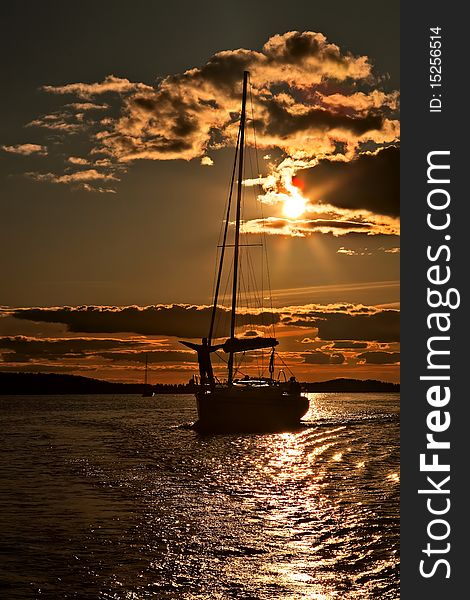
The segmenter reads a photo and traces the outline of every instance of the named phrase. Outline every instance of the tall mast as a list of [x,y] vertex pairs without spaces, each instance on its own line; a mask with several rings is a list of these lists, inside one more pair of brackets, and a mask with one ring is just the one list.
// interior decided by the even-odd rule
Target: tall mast
[[144,380],[144,384],[147,385],[148,381],[148,353],[146,353],[145,358],[145,369]]
[[229,195],[227,207],[224,231],[219,264],[217,277],[214,295],[208,339],[208,344],[210,347],[213,336],[217,311],[218,299],[222,275],[229,224],[233,192],[233,185],[235,177],[237,160],[238,156],[240,137],[240,130],[238,134],[234,161],[231,178]]
[[[238,283],[239,251],[240,221],[243,174],[244,146],[246,111],[247,85],[249,72],[244,70],[243,77],[243,83],[242,106],[240,122],[240,130],[238,174],[236,216],[235,230],[234,251],[233,279],[230,333],[230,339],[235,338],[236,310]],[[228,363],[228,381],[230,385],[233,381],[233,371],[234,353],[230,351]]]

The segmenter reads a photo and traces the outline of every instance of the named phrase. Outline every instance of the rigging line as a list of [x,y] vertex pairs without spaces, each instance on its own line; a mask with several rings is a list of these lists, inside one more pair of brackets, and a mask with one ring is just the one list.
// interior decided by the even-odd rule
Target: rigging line
[[251,308],[256,308],[257,304],[257,300],[256,291],[257,286],[256,277],[253,269],[252,262],[252,253],[249,251],[245,251],[244,254],[245,271],[246,277],[247,292],[249,299]]
[[[219,310],[216,314],[215,325],[214,329],[215,335],[213,335],[213,338],[224,337],[222,336],[227,335],[219,328],[222,317],[223,313]],[[228,289],[230,282],[230,278],[232,270],[232,264],[230,263],[229,271],[225,283],[225,288],[222,297],[224,301],[228,296]],[[218,332],[221,335],[217,335]]]
[[[255,320],[255,312],[260,306],[259,298],[256,292],[256,284],[255,273],[252,259],[249,254],[247,258],[248,266],[248,278],[249,286],[251,281],[253,288],[253,312],[250,316],[251,321],[250,321],[252,329],[256,331]],[[260,370],[263,366],[263,352],[259,353],[256,353],[256,359],[257,363],[258,373],[260,376]],[[261,357],[261,365],[260,362],[260,355]]]
[[[252,152],[247,153],[248,157],[252,176],[261,177],[260,168],[256,143],[256,133],[254,125],[254,117],[252,93],[250,88],[250,96],[252,116],[253,142],[257,171],[254,170],[252,160]],[[264,260],[262,252],[261,261],[261,279],[260,284],[261,298],[264,299]],[[261,187],[259,184],[252,186],[253,201],[254,199],[254,206],[257,206],[259,202],[259,192],[257,195],[256,190],[260,191]],[[249,235],[256,239],[260,239],[262,247],[263,241],[261,234],[250,233]],[[261,308],[263,305],[261,302]]]
[[245,274],[243,270],[244,269],[240,269],[240,279],[238,299],[238,306],[240,306],[242,298],[242,292],[244,293],[247,311],[244,314],[244,318],[242,321],[242,325],[246,325],[246,321],[248,321],[248,325],[252,325],[250,320],[251,318],[249,291],[245,279]]
[[255,317],[256,311],[260,309],[260,304],[259,295],[257,294],[255,273],[253,263],[251,256],[248,256],[248,285],[251,292],[253,298],[252,307],[253,310],[251,315],[251,319],[250,323],[253,329],[256,329]]
[[250,78],[250,101],[252,116],[252,125],[254,141],[255,155],[256,163],[259,176],[260,174],[259,159],[258,154],[257,141],[255,123],[254,115],[253,98],[252,90],[251,77]]
[[[237,306],[239,309],[244,301],[246,304],[246,308],[250,307],[249,289],[247,289],[245,278],[244,261],[249,254],[248,249],[245,248],[241,249],[242,244],[238,244],[238,250],[239,254],[238,267],[239,275],[238,279],[237,298]],[[240,207],[240,219],[242,220],[245,213],[246,196],[244,186],[241,187]],[[246,168],[246,158],[243,164],[242,182],[245,180]],[[249,154],[245,140],[245,156]],[[245,137],[246,135],[246,128],[245,130]]]
[[226,359],[218,352],[213,353],[223,362],[226,364],[228,364],[228,359]]
[[228,360],[223,357],[219,352],[215,352],[214,354],[223,362],[227,364],[228,362]]
[[240,306],[243,295],[244,295],[246,304],[246,308],[250,309],[249,302],[249,297],[245,281],[245,275],[243,269],[240,269],[240,279],[238,297],[237,302],[238,306]]
[[[262,229],[262,237],[265,254],[267,278],[267,283],[268,287],[271,312],[271,326],[273,334],[273,337],[276,337],[276,331],[274,319],[273,303],[271,283],[269,264],[267,249],[267,239],[265,225],[265,219],[264,215],[263,202],[260,200],[260,205]],[[256,133],[254,114],[252,86],[250,76],[250,101],[252,116],[252,124],[254,140],[255,153],[256,163],[259,171],[259,166],[258,151]],[[260,191],[262,190],[261,185],[257,185]]]
[[[254,311],[256,308],[255,296],[254,291],[251,286],[252,282],[252,274],[250,268],[250,260],[251,258],[249,253],[246,253],[247,273],[246,283],[248,294],[250,298],[250,304],[249,308],[251,309],[247,316],[249,323],[250,328],[253,332],[255,330],[254,315]],[[255,352],[256,364],[259,372],[259,365],[258,356]]]
[[[215,292],[216,283],[217,271],[217,267],[219,260],[219,247],[217,247],[216,254],[216,259],[214,263],[212,278],[212,291],[211,296],[213,299]],[[221,230],[219,233],[219,238],[220,236]]]
[[[264,251],[262,248],[259,263],[260,261],[260,280],[258,285],[257,271],[254,265],[254,260],[251,254],[249,254],[249,266],[252,277],[255,300],[259,308],[263,308],[264,288]],[[263,247],[262,238],[259,245]],[[255,197],[255,203],[256,201],[256,195]]]
[[[246,301],[248,312],[244,314],[246,314],[246,319],[251,330],[255,330],[254,317],[253,310],[257,306],[251,302],[251,297],[252,291],[250,285],[250,277],[251,273],[249,267],[249,262],[250,256],[248,252],[244,252],[244,257],[247,264],[246,272],[247,276],[246,278],[244,269],[240,269],[240,283],[242,287],[245,294]],[[259,360],[257,352],[256,355],[256,362],[258,373],[259,375]],[[236,367],[239,368],[240,364]]]
[[294,375],[294,374],[292,370],[290,368],[285,362],[278,352],[275,352],[275,355],[279,358],[282,363],[286,368],[293,377]]
[[253,278],[253,275],[250,269],[250,257],[247,253],[246,260],[246,279],[247,291],[249,298],[251,312],[250,313],[250,326],[254,329],[254,318],[253,314],[256,307],[256,292],[255,288],[256,286],[256,282]]
[[[263,274],[264,261],[263,253],[261,253],[261,279],[259,287],[257,284],[257,278],[253,259],[251,253],[247,253],[246,259],[247,267],[247,278],[249,291],[253,296],[253,308],[262,310],[263,306],[264,290],[264,272]],[[252,176],[260,177],[260,172],[258,159],[258,155],[256,151],[256,140],[255,136],[253,103],[252,92],[250,88],[250,95],[253,130],[253,145],[255,149],[255,154],[257,169],[256,174],[253,167],[252,154],[253,150],[247,151],[248,161]],[[264,351],[255,353],[258,376],[260,377],[263,375],[264,367]],[[256,190],[256,186],[252,186],[252,191],[254,206],[258,204]],[[250,314],[250,321],[252,329],[256,329],[254,324],[255,314]],[[253,234],[250,234],[251,237],[258,237]]]
[[[220,242],[223,234],[224,228],[224,222],[226,222],[226,219],[222,219],[220,224],[217,242],[216,259],[214,263],[214,268],[212,284],[212,293],[211,297],[214,298],[216,286],[217,270],[219,262],[220,251],[219,248],[221,248]],[[230,209],[227,211],[229,200],[230,202],[230,192],[233,185],[233,181],[228,181],[227,184],[226,200],[224,206],[223,215],[226,215]],[[237,148],[238,142],[238,137],[236,146]],[[235,162],[236,160],[236,154],[235,156]]]
[[238,375],[236,374],[239,373],[242,375],[244,375],[244,373],[240,370],[242,365],[245,358],[245,352],[243,352],[235,367],[234,375]]
[[[254,296],[254,292],[252,288],[251,272],[250,271],[249,257],[248,254],[245,258],[246,264],[246,279],[245,283],[247,290],[247,298],[249,299],[247,305],[250,309],[254,309],[256,306]],[[249,318],[248,316],[250,326],[253,326],[252,317],[252,312],[250,312]]]
[[[259,298],[257,290],[258,289],[256,273],[253,264],[252,254],[246,251],[246,260],[248,293],[250,296],[250,301],[252,295],[252,305],[255,309],[259,304]],[[248,146],[247,153],[248,160],[250,167],[252,177],[254,173],[252,158],[252,151]],[[254,187],[252,185],[252,191],[255,207],[257,198]],[[249,238],[253,240],[254,236],[253,233],[248,233]],[[263,277],[261,277],[261,290],[263,287]],[[252,320],[251,325],[254,329],[254,323]],[[261,267],[263,264],[263,260],[261,260]],[[246,169],[246,162],[245,164],[245,171]]]
[[[246,153],[250,167],[250,173],[252,178],[256,178],[260,175],[259,170],[259,164],[258,167],[258,171],[255,172],[253,166],[253,162],[251,157],[252,153],[252,149],[248,147]],[[251,188],[251,192],[253,195],[253,206],[257,207],[257,197],[256,190],[259,185],[258,186],[254,185],[250,186]],[[249,237],[250,240],[254,240],[256,243],[257,237],[255,233],[250,232],[244,234]]]
[[241,130],[241,128],[238,133],[236,149],[230,184],[230,191],[227,206],[226,218],[225,222],[223,239],[223,243],[220,256],[220,260],[215,291],[208,338],[209,346],[212,339],[217,306],[223,267],[223,262],[225,254],[225,246],[226,244],[228,231],[233,190],[233,186],[235,178],[237,159],[239,153]]
[[[240,121],[240,149],[238,163],[237,201],[236,208],[234,261],[233,274],[232,298],[230,335],[231,340],[235,337],[236,305],[237,297],[239,248],[240,224],[240,217],[244,162],[243,164],[245,138],[246,103],[247,93],[248,71],[244,71],[243,78],[242,105]],[[228,370],[229,374],[228,379],[231,386],[233,377],[233,352],[230,352]]]
[[[249,277],[249,281],[253,287],[252,288],[251,293],[253,297],[253,306],[257,308],[262,308],[262,302],[258,288],[257,282],[256,271],[253,258],[251,252],[246,252],[246,264],[247,272]],[[261,264],[263,261],[263,255],[261,255]]]
[[253,260],[251,256],[247,254],[247,267],[248,273],[251,278],[251,280],[253,287],[253,292],[252,290],[253,298],[253,306],[256,308],[262,308],[262,304],[259,293],[256,287],[256,275]]

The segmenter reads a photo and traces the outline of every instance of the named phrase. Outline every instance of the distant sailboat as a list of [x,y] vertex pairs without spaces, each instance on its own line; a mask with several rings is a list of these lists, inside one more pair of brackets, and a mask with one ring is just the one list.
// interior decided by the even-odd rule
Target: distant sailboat
[[145,388],[143,394],[142,392],[142,397],[152,397],[155,395],[148,383],[148,354],[146,354],[145,361],[144,383]]
[[[210,432],[247,431],[277,431],[298,426],[302,417],[306,414],[309,406],[307,397],[302,396],[299,383],[293,377],[288,381],[282,381],[274,378],[275,346],[279,345],[276,337],[263,337],[251,332],[249,337],[239,338],[235,337],[239,291],[240,246],[247,245],[240,243],[240,233],[244,161],[247,88],[249,72],[245,71],[243,78],[243,90],[240,122],[222,245],[215,289],[211,320],[207,338],[203,338],[201,344],[185,341],[180,342],[197,352],[199,367],[199,382],[195,393],[198,413],[197,429]],[[231,272],[231,289],[230,336],[225,342],[213,344],[214,327],[216,319],[225,251],[228,246],[235,248]],[[262,350],[271,349],[268,370],[269,376],[236,378],[237,370],[235,359],[236,354]],[[220,381],[215,377],[210,355],[220,350],[228,355],[227,364],[227,381]],[[238,172],[234,241],[233,245],[226,242],[230,218],[232,193],[234,185],[237,162]]]

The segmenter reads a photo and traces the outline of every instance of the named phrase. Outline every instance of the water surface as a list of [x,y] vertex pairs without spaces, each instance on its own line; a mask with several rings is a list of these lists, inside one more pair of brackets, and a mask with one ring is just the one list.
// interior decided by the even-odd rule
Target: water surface
[[9,600],[32,598],[123,599],[349,599],[399,599],[399,396],[395,394],[309,394],[311,407],[304,428],[291,433],[201,436],[186,426],[197,417],[192,396],[34,396],[0,397],[0,410],[5,436],[1,449],[0,516],[0,595]]

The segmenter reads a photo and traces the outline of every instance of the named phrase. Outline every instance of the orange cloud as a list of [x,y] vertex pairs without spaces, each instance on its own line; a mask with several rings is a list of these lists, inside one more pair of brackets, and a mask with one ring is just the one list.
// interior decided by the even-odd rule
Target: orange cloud
[[291,237],[307,237],[315,233],[330,234],[340,236],[352,233],[360,233],[368,235],[399,235],[399,221],[389,217],[367,213],[361,213],[357,211],[350,211],[349,219],[344,218],[344,215],[337,213],[333,214],[327,213],[331,218],[299,219],[290,219],[274,217],[250,220],[243,223],[241,229],[242,233],[263,233],[271,235],[281,235]]
[[315,96],[320,104],[326,107],[333,107],[337,109],[341,109],[345,112],[358,113],[368,112],[372,109],[382,109],[386,107],[392,110],[397,110],[399,103],[399,95],[397,91],[387,94],[379,90],[372,90],[370,93],[358,92],[348,95],[337,93],[328,95],[319,93]]
[[140,91],[151,90],[151,87],[142,83],[137,83],[131,82],[127,79],[117,77],[113,75],[108,75],[103,82],[91,83],[92,84],[82,83],[74,83],[61,86],[56,86],[46,85],[41,88],[48,93],[61,94],[71,94],[86,99],[90,98],[96,95],[107,93],[126,93]]
[[387,365],[396,364],[400,363],[400,352],[370,351],[369,352],[365,352],[358,355],[357,359],[359,363],[372,364]]
[[6,152],[26,156],[32,155],[33,154],[39,156],[46,156],[48,153],[47,147],[42,145],[28,143],[24,144],[12,145],[9,146],[5,145],[0,147]]
[[71,156],[67,158],[67,160],[68,162],[75,165],[82,165],[80,166],[86,165],[88,164],[88,160],[84,158],[80,157]]
[[106,193],[116,193],[112,188],[91,187],[88,182],[107,181],[120,181],[114,174],[98,172],[95,168],[82,171],[61,175],[50,173],[27,172],[25,175],[30,178],[39,181],[61,184],[73,184],[86,191],[94,191]]

